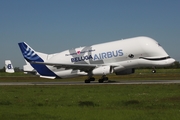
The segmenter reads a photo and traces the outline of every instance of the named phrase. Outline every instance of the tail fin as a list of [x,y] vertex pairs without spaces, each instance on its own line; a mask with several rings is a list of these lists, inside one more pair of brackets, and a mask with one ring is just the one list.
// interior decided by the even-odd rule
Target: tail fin
[[8,73],[14,73],[14,69],[12,64],[11,61],[12,60],[5,60],[5,71]]
[[27,44],[24,42],[20,42],[22,43],[18,43],[21,51],[22,53],[24,58],[29,62],[35,61],[38,62],[44,62],[44,60],[38,56],[36,52]]
[[29,62],[32,67],[42,76],[51,76],[56,77],[57,75],[49,69],[46,65],[42,64],[33,64],[33,62],[42,62],[46,61],[47,57],[48,59],[48,54],[44,54],[44,53],[37,52],[31,48],[28,44],[24,42],[21,42],[17,44],[19,45],[19,46],[23,56],[25,59],[25,60]]

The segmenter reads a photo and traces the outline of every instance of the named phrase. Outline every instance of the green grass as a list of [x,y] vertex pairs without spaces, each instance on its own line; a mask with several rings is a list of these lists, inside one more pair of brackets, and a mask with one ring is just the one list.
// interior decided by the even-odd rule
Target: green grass
[[18,72],[12,73],[0,72],[0,77],[7,77],[20,76],[32,76],[30,75],[25,74],[22,72]]
[[[16,120],[23,119],[30,120],[34,119],[38,120],[45,119],[49,120],[53,119],[66,120],[141,120],[180,120],[180,84],[170,84],[136,85],[109,85],[87,85],[56,86],[0,86],[0,119],[5,120]],[[151,73],[151,69],[137,69],[135,74],[129,75],[119,76],[113,75],[115,74],[108,75],[109,79],[118,81],[125,80],[162,80],[169,79],[171,80],[180,79],[180,69],[158,69],[156,74]],[[66,81],[81,81],[83,82],[86,77],[81,77],[55,80],[43,79],[36,76],[26,75],[22,73],[9,74],[5,73],[0,73],[0,82],[31,82]],[[98,79],[101,76],[94,76]]]
[[[180,78],[180,69],[157,69],[157,73],[151,73],[151,69],[137,69],[134,74],[126,75],[117,75],[119,76],[112,74],[106,76],[108,76],[110,80],[116,81],[125,80],[179,80]],[[88,77],[86,76],[82,76],[73,78],[59,79],[51,80],[53,79],[46,79],[40,78],[37,76],[31,75],[27,75],[21,72],[16,73],[12,74],[4,73],[0,72],[0,82],[34,82],[38,81],[39,82],[57,81],[82,81],[82,82]],[[97,80],[102,77],[100,76],[94,76],[96,79]]]
[[180,116],[180,84],[165,84],[163,85],[110,85],[74,86],[0,86],[0,119],[49,119],[72,120],[133,120],[137,120],[141,119],[146,120],[179,120]]

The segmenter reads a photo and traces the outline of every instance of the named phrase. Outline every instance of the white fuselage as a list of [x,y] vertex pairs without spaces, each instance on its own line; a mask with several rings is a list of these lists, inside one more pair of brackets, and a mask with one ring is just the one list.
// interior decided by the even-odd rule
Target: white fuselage
[[[86,47],[82,47],[64,51],[59,53],[58,53],[50,58],[46,61],[45,62],[57,63],[76,64],[95,64],[98,66],[102,65],[113,66],[114,70],[118,70],[119,71],[131,68],[143,67],[147,67],[152,66],[152,67],[161,66],[167,66],[173,63],[175,60],[169,57],[169,56],[161,46],[154,40],[150,38],[146,37],[134,37],[136,38],[132,38],[123,40],[118,40],[116,41],[99,44],[94,45]],[[66,70],[62,68],[58,69],[58,68],[52,66],[48,66],[49,69],[53,70],[56,75],[62,77],[60,78],[68,77],[72,77],[80,75],[87,75],[87,73],[86,72],[82,72],[78,70],[74,70],[70,69]]]

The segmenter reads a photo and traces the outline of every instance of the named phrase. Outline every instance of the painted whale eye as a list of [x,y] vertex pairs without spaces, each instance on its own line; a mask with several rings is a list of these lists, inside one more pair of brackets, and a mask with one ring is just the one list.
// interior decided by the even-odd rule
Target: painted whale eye
[[135,56],[133,54],[129,54],[128,56],[129,58],[133,58]]

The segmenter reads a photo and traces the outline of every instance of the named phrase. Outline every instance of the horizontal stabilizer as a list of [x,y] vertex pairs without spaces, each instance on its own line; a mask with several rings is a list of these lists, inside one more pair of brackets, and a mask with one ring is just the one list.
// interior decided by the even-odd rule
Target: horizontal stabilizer
[[71,69],[75,70],[86,71],[90,71],[97,67],[97,65],[93,64],[71,64],[57,63],[42,62],[31,62],[31,64],[41,64],[53,66],[59,68]]
[[41,78],[54,79],[57,77],[55,76],[40,76]]

